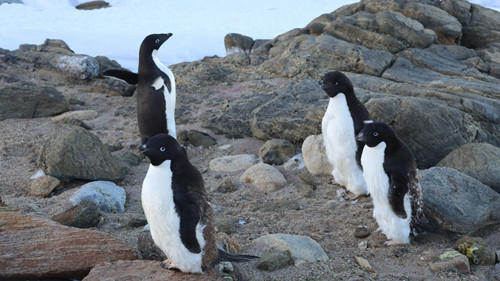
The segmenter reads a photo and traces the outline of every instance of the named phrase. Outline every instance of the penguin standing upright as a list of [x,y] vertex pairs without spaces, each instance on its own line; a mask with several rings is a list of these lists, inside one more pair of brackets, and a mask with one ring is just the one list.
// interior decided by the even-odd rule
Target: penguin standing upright
[[157,134],[162,133],[167,133],[176,139],[175,116],[176,94],[176,87],[173,73],[164,65],[160,61],[158,57],[158,51],[161,45],[171,37],[171,33],[165,34],[153,34],[146,36],[140,47],[138,73],[134,73],[127,70],[119,69],[114,69],[106,70],[102,75],[120,78],[130,84],[137,84],[137,113],[138,125],[142,144],[146,143],[148,139]]
[[373,201],[373,215],[377,222],[380,229],[390,241],[384,242],[388,245],[399,244],[408,244],[410,240],[410,235],[415,236],[434,227],[428,222],[423,212],[423,198],[416,172],[416,161],[407,145],[400,140],[392,129],[385,123],[368,121],[358,135],[357,139],[365,144],[361,160],[364,170],[364,178]]
[[341,185],[346,187],[352,194],[347,195],[349,199],[354,199],[361,195],[368,194],[367,188],[363,178],[363,174],[360,159],[364,144],[355,140],[356,135],[363,127],[363,121],[369,119],[368,112],[362,103],[356,97],[350,80],[341,72],[336,71],[327,73],[318,83],[329,97],[329,103],[322,121],[322,133],[327,156],[329,161],[333,167],[332,174],[335,180]]
[[151,163],[143,183],[141,196],[143,209],[150,228],[153,241],[166,255],[168,259],[162,263],[162,267],[181,270],[183,272],[200,273],[209,269],[220,260],[235,261],[244,261],[258,258],[254,256],[229,254],[216,247],[213,211],[208,201],[203,179],[201,174],[189,161],[186,152],[172,136],[163,133],[152,137],[140,147],[145,156],[149,158]]

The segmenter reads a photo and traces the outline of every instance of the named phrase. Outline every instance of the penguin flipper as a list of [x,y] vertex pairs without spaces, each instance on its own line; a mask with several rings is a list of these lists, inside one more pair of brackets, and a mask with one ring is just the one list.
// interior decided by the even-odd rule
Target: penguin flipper
[[404,207],[404,198],[408,190],[407,179],[401,176],[394,175],[390,175],[389,179],[389,183],[388,200],[391,208],[397,216],[403,218],[403,219],[407,218],[407,214]]
[[249,261],[260,258],[257,256],[250,255],[234,254],[228,253],[223,250],[219,249],[218,248],[219,256],[219,260],[224,261],[229,261],[238,262]]
[[117,78],[123,80],[129,84],[133,85],[137,85],[138,83],[139,78],[138,74],[125,69],[108,69],[101,74],[104,76],[108,76]]

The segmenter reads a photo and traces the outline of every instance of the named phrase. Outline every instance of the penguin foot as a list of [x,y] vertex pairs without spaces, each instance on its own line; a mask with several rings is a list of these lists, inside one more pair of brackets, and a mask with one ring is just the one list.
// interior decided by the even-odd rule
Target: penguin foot
[[160,266],[165,269],[172,270],[180,271],[180,269],[175,266],[170,260],[167,259],[162,262],[161,262]]
[[356,200],[357,199],[363,195],[357,195],[351,192],[348,192],[345,196],[346,199],[352,201]]

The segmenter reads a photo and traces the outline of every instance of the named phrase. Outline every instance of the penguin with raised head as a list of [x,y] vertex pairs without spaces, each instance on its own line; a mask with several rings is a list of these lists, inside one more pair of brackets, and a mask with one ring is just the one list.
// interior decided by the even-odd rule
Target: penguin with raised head
[[178,269],[183,272],[200,273],[209,270],[216,263],[221,260],[234,261],[245,261],[258,258],[254,256],[230,254],[218,249],[216,245],[213,212],[208,200],[202,176],[198,170],[190,163],[186,152],[172,136],[163,133],[154,136],[139,148],[149,158],[151,163],[143,183],[141,197],[143,209],[148,222],[153,240],[158,247],[169,257],[162,263],[162,267],[170,269]]
[[363,174],[360,159],[364,144],[355,139],[357,133],[362,129],[364,120],[368,120],[369,116],[368,112],[364,106],[357,98],[354,92],[352,83],[342,72],[334,71],[326,74],[317,82],[329,97],[329,103],[323,118],[321,128],[327,156],[329,161],[333,167],[332,174],[336,182],[341,185],[346,187],[349,192],[348,199],[354,199],[362,195],[368,195],[367,188],[363,178]]
[[157,134],[162,133],[166,133],[176,138],[175,118],[176,90],[174,75],[158,58],[158,51],[162,44],[172,36],[172,32],[165,34],[153,34],[146,36],[140,47],[138,72],[137,74],[127,70],[121,69],[114,69],[106,70],[102,75],[115,77],[124,80],[130,84],[137,84],[136,94],[137,102],[137,113],[138,125],[142,144],[146,143],[148,139]]
[[423,212],[423,201],[421,188],[417,176],[415,159],[408,146],[396,136],[395,132],[386,123],[367,121],[364,127],[357,136],[357,139],[365,144],[361,159],[364,171],[364,178],[373,201],[373,215],[376,220],[380,230],[384,233],[389,240],[384,243],[389,245],[410,243],[410,236],[415,236],[425,231],[433,230],[433,226],[426,218]]

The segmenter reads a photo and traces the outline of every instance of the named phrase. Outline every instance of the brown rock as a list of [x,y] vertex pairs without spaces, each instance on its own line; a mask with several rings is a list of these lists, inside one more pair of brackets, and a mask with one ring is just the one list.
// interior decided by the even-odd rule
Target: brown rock
[[60,184],[60,180],[54,177],[46,175],[46,176],[39,177],[35,179],[31,182],[30,189],[30,194],[34,196],[46,197]]
[[20,214],[16,212],[0,212],[0,270],[0,280],[47,278],[83,278],[95,265],[107,261],[138,259],[135,248],[108,234],[96,231],[67,227],[45,218]]
[[371,233],[371,232],[367,227],[363,226],[359,226],[354,232],[354,236],[358,238],[364,238],[368,237]]
[[121,260],[119,261],[103,263],[93,268],[83,281],[105,281],[133,280],[164,281],[162,280],[177,281],[202,281],[223,280],[212,270],[204,274],[189,274],[176,271],[163,269],[160,265],[159,261],[140,260],[128,261]]
[[100,213],[98,207],[94,203],[85,201],[81,201],[80,204],[52,217],[52,221],[53,220],[67,226],[70,226],[80,228],[88,228],[96,226],[100,220]]

